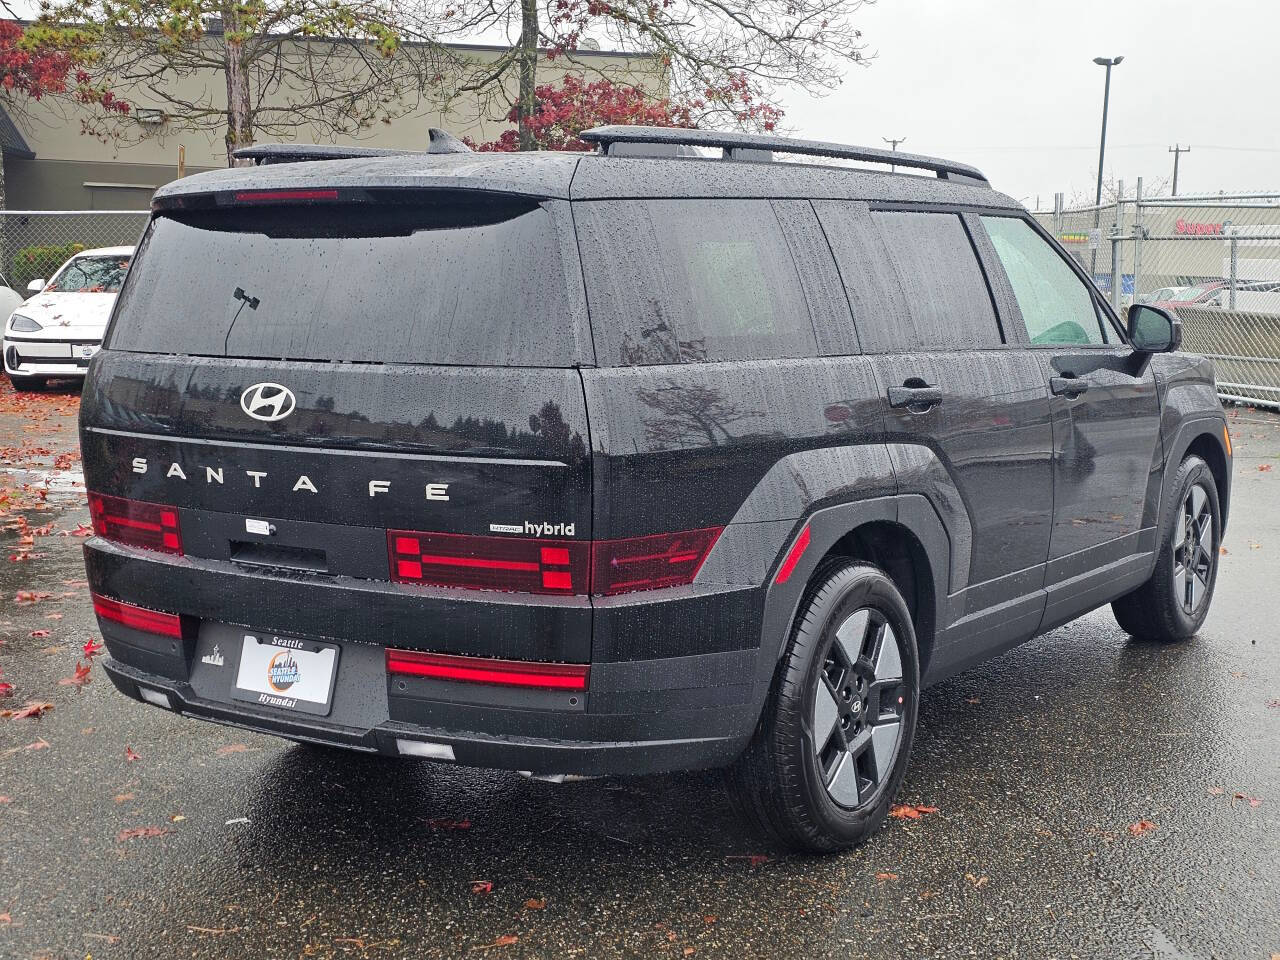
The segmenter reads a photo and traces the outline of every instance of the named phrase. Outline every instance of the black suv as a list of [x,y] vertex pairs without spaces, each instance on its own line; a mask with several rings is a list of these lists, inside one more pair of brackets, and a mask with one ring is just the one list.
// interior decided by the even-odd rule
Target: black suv
[[[1209,362],[1178,352],[1179,326],[1156,308],[1131,307],[1126,330],[1089,280],[1025,211],[972,168],[946,161],[795,139],[615,126],[588,132],[595,155],[464,153],[444,136],[426,153],[254,148],[257,166],[196,175],[162,188],[83,394],[81,438],[95,534],[84,551],[113,683],[127,695],[179,713],[319,744],[549,775],[602,775],[723,766],[740,806],[781,842],[810,851],[850,846],[880,824],[904,776],[922,688],[1109,602],[1125,631],[1166,641],[1193,635],[1210,605],[1228,502],[1231,448]],[[862,166],[774,160],[775,153],[862,161]]]

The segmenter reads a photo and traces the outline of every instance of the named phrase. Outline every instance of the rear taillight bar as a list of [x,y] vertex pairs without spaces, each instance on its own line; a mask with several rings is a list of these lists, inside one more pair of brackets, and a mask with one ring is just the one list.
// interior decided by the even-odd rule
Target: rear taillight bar
[[173,638],[181,638],[181,621],[178,615],[148,609],[97,595],[91,594],[95,613],[102,619],[145,632]]
[[182,556],[183,549],[178,511],[172,506],[97,494],[90,492],[88,496],[92,525],[95,533],[104,538],[129,545]]
[[478,536],[391,530],[387,535],[391,579],[398,582],[562,595],[587,592],[590,549],[588,542]]
[[692,583],[723,528],[715,527],[633,538],[587,542],[514,537],[477,536],[397,530],[387,532],[390,577],[395,582],[557,595],[612,595]]
[[326,201],[339,201],[339,191],[335,189],[281,189],[275,190],[241,191],[234,194],[235,202],[241,204],[259,204],[292,203]]
[[589,665],[518,661],[427,653],[400,649],[386,648],[386,667],[388,674],[503,686],[565,690],[586,690],[588,685]]

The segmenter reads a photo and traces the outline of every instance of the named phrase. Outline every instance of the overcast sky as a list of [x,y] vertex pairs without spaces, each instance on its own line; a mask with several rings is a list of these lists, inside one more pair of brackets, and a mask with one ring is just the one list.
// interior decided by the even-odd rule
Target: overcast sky
[[1182,156],[1178,193],[1280,189],[1280,5],[1276,0],[1040,0],[880,0],[857,14],[874,60],[869,67],[850,70],[841,89],[824,99],[784,96],[788,123],[794,135],[883,147],[882,137],[906,137],[899,149],[968,161],[983,170],[997,188],[1034,207],[1037,193],[1043,206],[1051,207],[1056,190],[1093,200],[1105,69],[1090,62],[1096,56],[1124,55],[1124,62],[1113,69],[1105,175],[1125,181],[1128,192],[1139,175],[1149,187],[1171,175],[1173,156],[1165,151],[1178,140],[1193,151]]

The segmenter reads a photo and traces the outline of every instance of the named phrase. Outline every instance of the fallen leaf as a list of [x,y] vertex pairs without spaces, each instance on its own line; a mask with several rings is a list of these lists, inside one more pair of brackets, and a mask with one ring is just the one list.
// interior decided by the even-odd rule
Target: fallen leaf
[[1272,465],[1268,463],[1263,463],[1258,466],[1259,472],[1272,472]]
[[1256,807],[1262,804],[1262,798],[1252,797],[1242,792],[1237,791],[1233,795],[1233,801],[1238,800],[1244,800],[1248,801],[1251,807]]
[[1127,831],[1134,837],[1140,836],[1147,832],[1157,829],[1158,825],[1150,820],[1143,819],[1128,826]]
[[966,698],[966,703],[971,705],[975,705],[981,703],[981,698],[977,696]]
[[174,814],[169,817],[170,823],[177,823],[185,821],[186,817],[181,814]]
[[13,803],[13,798],[6,796],[0,796],[0,805],[7,805]]
[[682,952],[684,954],[682,955],[687,957],[695,954],[697,949],[692,946],[685,946]]
[[493,886],[492,881],[482,880],[472,881],[471,892],[474,894],[487,894],[492,892]]
[[544,899],[531,898],[525,901],[524,906],[526,909],[535,910],[543,910],[546,906],[546,900]]
[[11,683],[5,682],[0,682],[0,699],[7,698],[13,695],[15,688]]
[[74,686],[82,688],[91,681],[91,664],[82,664],[78,659],[73,677],[63,678],[58,681],[58,685],[70,686]]
[[979,877],[971,873],[966,873],[965,878],[970,883],[976,888],[980,889],[988,884],[988,878],[986,875]]
[[901,819],[920,819],[923,814],[931,814],[939,812],[939,808],[931,806],[900,804],[894,804],[889,811],[889,816]]
[[1217,786],[1212,786],[1208,788],[1208,793],[1214,796],[1218,796],[1222,795],[1225,791],[1223,787]]
[[127,802],[136,798],[134,793],[122,793],[114,796],[113,799],[114,803],[119,804]]
[[899,879],[899,875],[892,872],[883,871],[876,873],[875,878],[879,881],[895,880]]
[[145,826],[122,830],[118,833],[116,838],[117,842],[122,842],[129,839],[145,837],[157,837],[173,833],[173,829],[153,826]]
[[710,925],[714,924],[718,921],[718,917],[715,915],[704,915],[703,920],[704,924]]
[[51,703],[45,702],[31,701],[21,708],[17,710],[0,711],[0,715],[16,720],[30,718],[38,719],[55,706]]
[[126,745],[126,752],[125,756],[127,761],[132,762],[142,760],[141,756],[134,751],[130,746]]
[[471,952],[488,950],[493,948],[509,946],[518,942],[518,936],[509,934],[500,936],[491,943],[472,947]]
[[38,629],[30,632],[29,636],[34,639],[41,639],[46,638],[52,635],[52,631],[47,629]]
[[95,641],[92,637],[83,644],[82,650],[86,657],[91,658],[102,652],[105,648],[103,643]]

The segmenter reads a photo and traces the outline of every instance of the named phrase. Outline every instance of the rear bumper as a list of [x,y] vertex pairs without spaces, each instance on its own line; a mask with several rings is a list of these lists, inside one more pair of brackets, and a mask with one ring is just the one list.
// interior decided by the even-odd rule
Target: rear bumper
[[[350,727],[299,714],[291,715],[246,704],[205,700],[194,693],[191,684],[156,675],[110,657],[102,666],[117,689],[135,700],[155,704],[154,693],[166,695],[171,711],[186,716],[301,741],[389,755],[420,756],[418,744],[441,759],[469,766],[526,771],[537,774],[628,775],[723,766],[733,761],[744,749],[750,737],[686,730],[687,736],[657,739],[590,740],[506,735],[429,726],[388,720],[369,727]],[[643,718],[634,718],[633,728],[638,735],[647,724]],[[451,755],[443,757],[433,748],[448,747]],[[720,727],[708,717],[702,727]],[[143,691],[152,692],[153,700],[145,700]]]
[[[634,774],[720,766],[731,762],[746,746],[758,717],[757,648],[697,653],[700,627],[712,606],[741,604],[745,590],[732,590],[643,605],[688,608],[684,617],[675,608],[652,614],[654,624],[687,623],[685,655],[638,660],[591,661],[589,646],[557,641],[557,632],[585,628],[589,644],[592,609],[539,602],[513,604],[510,594],[477,601],[476,595],[341,578],[326,581],[267,576],[226,562],[164,557],[91,537],[84,546],[91,590],[100,595],[182,615],[182,638],[168,638],[100,619],[110,658],[104,666],[118,690],[154,704],[162,693],[176,713],[300,740],[390,754],[429,755],[466,765],[520,770],[543,774]],[[386,646],[431,650],[443,620],[461,637],[506,631],[506,649],[434,649],[477,656],[511,655],[519,640],[526,652],[512,659],[591,663],[586,693],[515,689],[386,674]],[[232,687],[246,630],[338,643],[338,677],[328,715],[316,716],[235,699]]]

